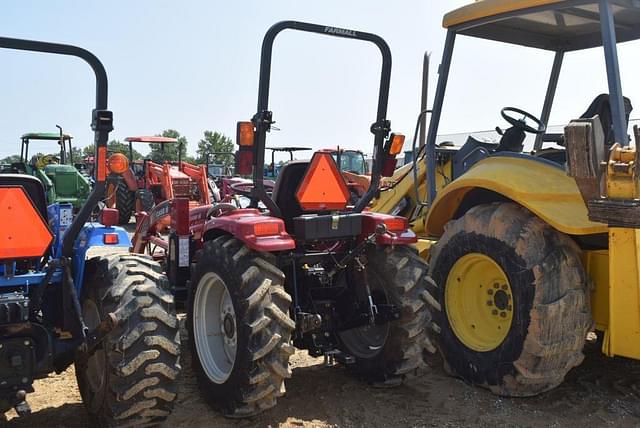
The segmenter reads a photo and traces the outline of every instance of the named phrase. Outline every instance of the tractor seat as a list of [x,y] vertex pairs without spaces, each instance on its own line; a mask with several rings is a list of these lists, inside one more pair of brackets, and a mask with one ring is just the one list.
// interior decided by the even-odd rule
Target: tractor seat
[[0,187],[9,186],[13,187],[16,186],[22,186],[34,205],[45,221],[47,221],[47,205],[44,187],[41,181],[37,178],[29,175],[19,174],[0,174]]
[[15,162],[11,163],[11,171],[15,173],[27,174],[27,170],[26,165],[24,162]]
[[[607,150],[615,141],[613,126],[612,112],[611,109],[610,98],[608,94],[601,94],[596,96],[585,112],[579,118],[589,119],[597,115],[599,119],[605,134],[605,143]],[[625,121],[628,125],[630,115],[633,108],[629,98],[623,97]]]
[[296,197],[296,193],[309,165],[309,161],[295,160],[287,163],[282,167],[276,180],[273,191],[272,196],[275,203],[280,209],[287,231],[293,231],[293,218],[302,215],[303,211]]

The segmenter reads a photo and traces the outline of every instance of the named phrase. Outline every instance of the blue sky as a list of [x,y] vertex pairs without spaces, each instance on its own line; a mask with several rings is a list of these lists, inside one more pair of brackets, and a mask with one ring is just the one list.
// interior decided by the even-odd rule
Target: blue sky
[[[236,121],[251,118],[256,108],[260,44],[269,26],[280,20],[293,19],[377,33],[388,41],[393,55],[392,84],[388,116],[395,130],[411,136],[418,111],[422,56],[425,50],[432,52],[431,95],[435,88],[435,71],[441,55],[445,32],[441,26],[443,13],[467,1],[360,0],[311,2],[290,0],[256,1],[133,1],[113,0],[108,2],[10,0],[3,3],[0,23],[1,35],[76,44],[92,51],[103,61],[110,79],[109,107],[114,111],[115,130],[110,136],[121,140],[130,135],[155,134],[172,127],[187,137],[191,154],[205,129],[220,131],[234,138]],[[376,48],[367,44],[287,31],[277,38],[274,54],[270,107],[281,131],[270,134],[268,145],[301,145],[319,148],[338,145],[370,152],[373,140],[368,128],[374,119],[380,61]],[[75,144],[81,147],[93,141],[89,127],[94,83],[92,73],[81,61],[69,58],[1,50],[0,55],[0,158],[19,150],[19,135],[28,131],[54,131],[57,123],[77,138]],[[513,105],[538,114],[541,108],[552,57],[550,53],[469,39],[458,39],[440,132],[447,133],[489,129],[506,125],[498,115],[502,106]],[[580,115],[594,96],[607,89],[601,50],[567,55],[551,123],[560,124]],[[637,42],[620,47],[624,93],[633,100],[640,87],[632,73],[637,69]]]

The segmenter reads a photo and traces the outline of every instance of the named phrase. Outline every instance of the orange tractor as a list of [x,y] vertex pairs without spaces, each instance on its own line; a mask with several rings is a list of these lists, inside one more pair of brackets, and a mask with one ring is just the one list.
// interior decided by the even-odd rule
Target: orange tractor
[[122,179],[108,186],[106,202],[108,207],[117,209],[119,213],[119,225],[128,223],[133,213],[149,212],[157,203],[175,198],[187,198],[192,206],[206,205],[211,203],[210,186],[207,179],[207,169],[205,165],[195,165],[182,161],[180,154],[182,150],[178,150],[179,156],[177,161],[164,160],[161,164],[148,159],[133,162],[133,143],[159,144],[164,156],[164,144],[181,144],[174,138],[155,136],[137,136],[124,139],[129,143],[129,155],[132,160],[130,169],[122,175]]

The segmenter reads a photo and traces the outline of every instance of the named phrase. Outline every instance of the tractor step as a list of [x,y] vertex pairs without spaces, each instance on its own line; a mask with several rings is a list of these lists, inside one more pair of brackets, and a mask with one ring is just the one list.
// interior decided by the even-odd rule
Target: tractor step
[[[30,406],[26,400],[22,400],[21,402],[17,403],[14,407],[15,410],[19,417],[24,417],[30,415],[32,411]],[[26,395],[23,390],[24,395]]]
[[335,365],[338,363],[346,366],[355,363],[355,358],[352,356],[337,349],[330,351],[326,351],[324,354],[324,364],[327,368]]

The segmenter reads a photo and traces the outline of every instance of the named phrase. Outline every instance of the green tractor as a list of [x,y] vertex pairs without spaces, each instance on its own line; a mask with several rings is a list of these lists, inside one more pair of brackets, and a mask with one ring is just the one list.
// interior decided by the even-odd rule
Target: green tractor
[[[59,203],[71,203],[75,212],[86,202],[91,190],[90,180],[74,166],[71,143],[73,136],[62,133],[62,128],[56,125],[59,129],[59,133],[27,133],[21,136],[21,147],[20,162],[11,163],[11,172],[28,174],[37,177],[43,184],[45,188],[48,204]],[[29,146],[31,141],[57,141],[59,146],[59,156],[38,154],[29,159]]]

